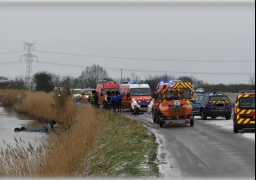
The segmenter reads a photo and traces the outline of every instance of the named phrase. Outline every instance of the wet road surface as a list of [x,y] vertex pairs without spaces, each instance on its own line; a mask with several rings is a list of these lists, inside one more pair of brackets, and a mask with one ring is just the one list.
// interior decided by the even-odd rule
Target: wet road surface
[[[158,158],[160,162],[160,168],[164,178],[233,178],[255,178],[255,140],[245,138],[239,134],[235,134],[231,131],[208,124],[199,119],[196,119],[194,128],[187,125],[178,125],[166,126],[160,129],[159,125],[152,122],[151,115],[145,112],[144,114],[133,116],[129,111],[124,111],[123,114],[143,124],[156,135],[159,146]],[[255,133],[255,129],[251,130],[246,130],[245,133]]]

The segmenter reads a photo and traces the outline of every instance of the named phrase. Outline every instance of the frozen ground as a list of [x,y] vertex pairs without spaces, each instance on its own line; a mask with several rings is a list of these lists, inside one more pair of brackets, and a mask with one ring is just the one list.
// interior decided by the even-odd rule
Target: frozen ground
[[[200,120],[202,119],[198,116],[195,116],[195,118],[197,121],[201,121],[205,123],[206,123],[223,128],[224,129],[233,133],[233,122],[232,118],[231,120],[226,120],[223,118],[219,118],[212,120],[208,118],[207,120]],[[245,129],[241,131],[240,132],[238,135],[243,136],[243,137],[251,139],[255,141],[255,129]]]

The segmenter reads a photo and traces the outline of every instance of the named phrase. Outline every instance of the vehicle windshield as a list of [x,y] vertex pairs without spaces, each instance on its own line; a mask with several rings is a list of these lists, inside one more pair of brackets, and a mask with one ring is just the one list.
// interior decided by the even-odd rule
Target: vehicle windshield
[[105,93],[110,92],[111,93],[113,89],[116,93],[117,90],[119,92],[120,91],[119,88],[105,88],[107,89],[103,89]]
[[229,101],[229,98],[226,96],[211,96],[210,99],[210,101]]
[[89,95],[93,92],[91,91],[84,91],[85,96],[86,95]]
[[82,94],[82,89],[80,90],[76,89],[72,91],[72,94]]
[[131,88],[131,95],[134,96],[151,96],[151,93],[150,88]]
[[165,97],[166,100],[168,101],[175,100],[179,100],[178,93],[179,92],[166,92]]
[[239,103],[240,109],[247,108],[251,109],[255,109],[255,97],[244,97],[240,99]]
[[191,90],[187,88],[183,89],[184,91],[184,98],[187,99],[191,99]]

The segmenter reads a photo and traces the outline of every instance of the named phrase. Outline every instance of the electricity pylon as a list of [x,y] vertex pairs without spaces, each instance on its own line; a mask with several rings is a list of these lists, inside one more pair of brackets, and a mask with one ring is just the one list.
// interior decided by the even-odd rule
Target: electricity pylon
[[32,85],[32,60],[33,62],[34,58],[36,58],[38,62],[38,57],[32,54],[31,55],[31,50],[34,51],[34,44],[36,43],[27,43],[23,42],[24,44],[24,50],[27,50],[27,54],[23,55],[20,56],[20,61],[22,60],[22,56],[23,58],[24,56],[26,63],[27,61],[26,66],[25,81],[27,88],[28,86],[29,90]]

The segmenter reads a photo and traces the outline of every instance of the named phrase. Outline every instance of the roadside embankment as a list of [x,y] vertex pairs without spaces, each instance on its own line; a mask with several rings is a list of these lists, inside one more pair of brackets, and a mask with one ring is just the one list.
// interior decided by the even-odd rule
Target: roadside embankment
[[156,159],[157,146],[154,135],[149,132],[144,126],[120,114],[99,109],[95,109],[88,105],[81,105],[77,106],[70,98],[64,100],[52,94],[26,92],[22,98],[15,105],[16,110],[21,112],[26,113],[45,121],[55,120],[61,125],[57,132],[50,132],[43,140],[41,146],[36,148],[30,145],[27,149],[22,144],[22,139],[17,140],[17,147],[8,147],[6,150],[0,149],[0,177],[31,177],[35,178],[44,177],[143,177],[155,177],[159,175],[159,171]]

